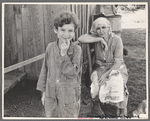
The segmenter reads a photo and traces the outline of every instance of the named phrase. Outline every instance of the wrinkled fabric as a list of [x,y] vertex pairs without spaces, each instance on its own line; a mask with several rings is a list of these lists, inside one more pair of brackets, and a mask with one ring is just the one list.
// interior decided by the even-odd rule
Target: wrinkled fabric
[[123,78],[118,70],[112,70],[109,75],[108,80],[105,81],[107,82],[103,85],[101,85],[99,93],[99,98],[102,103],[118,103],[124,100],[124,96],[123,94],[124,90],[123,85],[124,87],[123,82]]
[[91,96],[93,99],[98,95],[100,87],[99,88],[98,82],[98,78],[97,71],[94,71],[91,76],[91,78],[92,82],[90,88],[91,86],[90,94],[91,92]]
[[71,42],[68,51],[66,55],[62,57],[60,54],[60,51],[58,45],[58,40],[54,42],[50,43],[47,47],[41,71],[37,85],[36,89],[41,91],[45,91],[45,97],[46,95],[45,102],[45,112],[47,117],[73,117],[78,115],[78,111],[74,111],[81,109],[77,106],[76,106],[80,99],[81,89],[81,73],[82,69],[81,64],[81,47]]
[[96,71],[97,71],[97,75],[99,80],[101,76],[111,68],[115,60],[119,60],[122,61],[121,67],[118,69],[122,77],[123,77],[124,91],[123,96],[124,94],[124,101],[122,101],[118,103],[110,103],[113,105],[117,106],[119,108],[125,108],[127,107],[128,97],[129,95],[128,90],[126,84],[128,80],[128,73],[125,63],[124,65],[123,54],[123,44],[121,38],[113,33],[112,34],[111,32],[110,37],[108,41],[108,50],[106,51],[104,51],[102,47],[102,43],[100,42],[95,42],[94,44],[95,56],[95,60],[96,60],[93,66],[93,72]]
[[[95,53],[96,64],[97,62],[99,67],[96,68],[100,71],[99,72],[98,74],[100,74],[99,77],[103,71],[103,73],[110,69],[116,59],[117,60],[123,61],[122,62],[121,66],[124,67],[119,69],[119,70],[123,77],[125,85],[127,82],[128,78],[128,74],[126,66],[124,63],[123,56],[123,44],[121,38],[112,33],[110,36],[110,38],[108,42],[108,51],[105,52],[104,51],[101,46],[101,42],[96,42],[94,47]],[[103,52],[104,53],[106,54],[104,56]]]

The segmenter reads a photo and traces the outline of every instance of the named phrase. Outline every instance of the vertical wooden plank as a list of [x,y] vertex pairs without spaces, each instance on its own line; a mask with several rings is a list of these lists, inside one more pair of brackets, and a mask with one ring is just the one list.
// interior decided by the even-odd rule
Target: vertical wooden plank
[[[21,14],[15,14],[16,26],[17,38],[18,52],[18,62],[22,62],[23,60],[23,49],[22,36],[22,25],[21,21],[22,23],[22,18]],[[21,67],[19,70],[23,72],[24,72],[24,67]]]
[[72,4],[72,12],[75,13],[75,6],[76,5]]
[[80,11],[81,23],[81,27],[80,25],[81,29],[81,36],[83,32],[83,30],[82,32],[83,28],[83,18],[84,20],[83,15],[83,5],[80,5],[81,10]]
[[4,24],[5,33],[4,33],[5,35],[4,40],[5,38],[5,43],[4,47],[5,45],[4,60],[5,58],[4,65],[5,63],[4,67],[7,67],[14,64],[18,62],[17,52],[17,48],[16,33],[15,18],[14,14],[13,5],[5,5],[5,15],[4,20],[5,24],[4,22],[5,26]]
[[[75,5],[74,9],[75,8],[75,13],[77,15],[78,19],[79,19],[79,16],[78,16],[78,5]],[[76,31],[75,41],[77,40],[79,34],[79,28],[78,27]],[[80,21],[80,20],[79,20]]]
[[[75,5],[73,4],[71,4],[71,10],[74,14],[75,12]],[[74,42],[76,39],[76,34],[75,32]],[[77,30],[76,31],[77,33]]]
[[[34,46],[33,44],[34,50],[34,57],[39,55],[43,53],[44,53],[45,49],[44,35],[44,31],[43,16],[43,5],[32,5],[31,8],[31,21],[33,32],[33,42]],[[40,61],[36,61],[35,64],[35,68],[31,69],[35,71],[36,75],[36,77],[38,77],[40,73],[42,62],[42,60],[38,60]]]
[[86,34],[87,32],[87,24],[88,12],[88,5],[86,5]]
[[[23,5],[22,12],[22,22],[23,34],[22,38],[23,36],[23,44],[24,60],[30,59],[30,58],[34,57],[34,47],[33,32],[32,24],[31,19],[32,21],[31,16],[31,6],[33,5]],[[31,64],[25,66],[25,72],[29,73],[28,74],[28,78],[34,78],[36,76],[35,71],[35,63],[31,63]],[[34,71],[33,69],[34,67]]]
[[[82,34],[88,33],[86,31],[86,30],[87,24],[86,26],[87,21],[86,23],[87,19],[86,16],[87,18],[86,6],[88,5],[83,5],[83,12],[82,10],[83,16],[83,29]],[[83,63],[87,61],[87,53],[86,44],[81,44],[82,47],[83,59],[82,58]]]
[[71,11],[71,5],[69,4],[70,5],[66,5],[66,9],[67,11]]
[[60,11],[65,10],[66,10],[66,5],[58,5],[54,4],[52,5],[44,5],[44,9],[43,7],[44,11],[44,28],[45,26],[44,30],[45,34],[45,38],[46,46],[51,42],[56,41],[57,37],[57,36],[54,32],[54,19],[55,17]]
[[78,8],[79,16],[80,24],[79,33],[78,37],[81,36],[82,28],[82,23],[81,10],[81,5],[79,5]]
[[[83,21],[84,25],[84,34],[87,33],[87,15],[88,17],[87,13],[88,7],[87,9],[88,5],[84,5],[83,8],[84,6],[83,12],[84,18],[83,16],[84,23]],[[82,49],[83,57],[83,61],[84,63],[87,62],[88,57],[87,56],[87,44],[82,44]]]
[[51,37],[52,39],[51,32],[53,27],[53,23],[50,22],[51,13],[50,10],[51,12],[51,7],[48,7],[51,5],[43,5],[44,17],[44,29],[45,43],[45,49],[49,42],[50,44],[51,41]]
[[17,35],[16,31],[15,18],[14,5],[13,6],[13,11],[10,13],[12,14],[10,22],[11,20],[12,22],[12,26],[11,24],[12,28],[11,31],[12,29],[12,40],[11,38],[12,44],[12,50],[10,51],[14,51],[12,53],[12,57],[13,61],[12,59],[12,64],[14,64],[18,63],[18,55],[17,42]]
[[[92,70],[92,66],[91,63],[92,65],[91,60],[91,56],[89,44],[87,44],[87,52],[89,64],[89,74],[91,75]],[[88,13],[87,26],[87,33],[89,33],[89,25],[91,13],[90,6],[88,6]]]
[[10,25],[9,19],[9,15],[10,13],[9,12],[10,6],[5,4],[5,10],[4,14],[5,12],[4,16],[5,14],[4,19],[4,41],[5,39],[4,46],[4,67],[7,67],[11,65],[11,54],[10,56],[11,52],[10,54],[11,50],[11,44],[9,31],[11,30],[8,29],[11,24]]
[[87,17],[86,12],[86,5],[82,6],[84,7],[83,13],[84,17],[84,33],[86,33],[86,15]]
[[84,33],[85,35],[86,29],[86,5],[83,5],[83,23]]

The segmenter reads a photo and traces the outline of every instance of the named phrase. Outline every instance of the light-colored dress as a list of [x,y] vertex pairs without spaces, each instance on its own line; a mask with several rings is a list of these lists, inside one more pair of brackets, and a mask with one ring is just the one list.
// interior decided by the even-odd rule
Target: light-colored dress
[[118,36],[113,33],[112,34],[111,32],[110,37],[108,41],[108,50],[106,51],[104,51],[103,46],[101,42],[96,42],[94,46],[95,52],[95,60],[97,61],[95,61],[98,66],[96,68],[95,67],[93,71],[96,70],[98,75],[98,78],[100,78],[103,73],[104,73],[111,68],[116,58],[117,59],[122,61],[122,62],[121,66],[123,67],[118,69],[121,74],[123,78],[124,88],[124,101],[117,103],[112,104],[116,106],[119,108],[125,108],[127,107],[128,95],[129,95],[126,84],[128,80],[128,74],[126,66],[124,63],[123,56],[123,48],[122,39]]

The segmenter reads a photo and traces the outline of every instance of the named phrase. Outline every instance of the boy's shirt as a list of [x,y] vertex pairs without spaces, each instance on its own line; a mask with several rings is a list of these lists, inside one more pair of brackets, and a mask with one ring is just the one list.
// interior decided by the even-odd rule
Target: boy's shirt
[[41,71],[37,85],[37,90],[44,91],[46,91],[48,95],[49,95],[47,91],[50,90],[45,88],[50,88],[52,89],[51,92],[54,92],[55,88],[55,84],[58,83],[61,85],[62,84],[80,85],[81,83],[81,75],[82,71],[81,60],[81,47],[71,42],[70,45],[70,46],[66,55],[62,57],[60,54],[60,51],[58,47],[58,41],[56,41],[51,43],[47,46],[47,47]]

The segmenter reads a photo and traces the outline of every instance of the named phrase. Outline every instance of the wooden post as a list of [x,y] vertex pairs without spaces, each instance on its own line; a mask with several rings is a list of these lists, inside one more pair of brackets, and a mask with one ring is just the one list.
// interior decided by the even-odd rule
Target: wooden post
[[[91,56],[89,44],[87,44],[87,51],[89,63],[89,73],[91,76],[92,69]],[[87,34],[89,34],[89,26],[90,12],[90,6],[88,4],[88,12],[87,17],[88,15],[87,22]]]
[[[23,60],[23,49],[22,36],[22,18],[21,14],[15,14],[16,26],[17,34],[17,38],[18,52],[18,62],[22,62]],[[24,67],[22,67],[18,69],[21,71],[24,72]]]
[[[76,3],[75,8],[75,12],[79,20],[78,6]],[[77,28],[76,33],[76,39],[75,37],[76,41],[79,35],[79,28]]]

